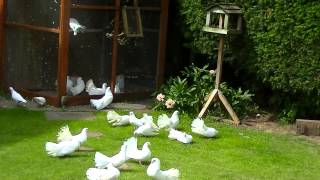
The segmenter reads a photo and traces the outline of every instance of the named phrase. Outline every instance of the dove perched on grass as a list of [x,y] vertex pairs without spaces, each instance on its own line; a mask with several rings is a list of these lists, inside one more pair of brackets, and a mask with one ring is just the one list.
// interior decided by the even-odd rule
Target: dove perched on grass
[[107,83],[103,83],[101,88],[97,88],[94,84],[92,80],[93,79],[89,79],[86,84],[86,93],[87,91],[89,95],[102,95],[104,94],[107,87]]
[[170,118],[165,114],[160,115],[158,118],[158,119],[157,123],[160,129],[165,128],[166,130],[175,129],[179,123],[179,113],[178,111],[174,111],[174,112]]
[[104,108],[110,104],[113,100],[113,95],[110,89],[110,87],[108,87],[105,92],[105,95],[100,99],[91,99],[90,101],[91,105],[97,109],[98,110],[100,110]]
[[45,145],[45,148],[49,156],[57,157],[62,156],[68,155],[72,153],[77,150],[80,146],[80,142],[76,140],[73,140],[69,141],[65,141],[57,143],[49,142],[48,141]]
[[66,125],[67,126],[63,126],[58,133],[57,137],[57,141],[59,142],[72,141],[77,141],[81,144],[80,145],[84,143],[87,139],[87,134],[88,128],[83,128],[80,134],[76,135],[73,136],[70,131],[68,126]]
[[81,77],[77,77],[76,84],[75,86],[71,87],[70,92],[71,90],[72,95],[75,96],[81,93],[85,88],[85,84]]
[[141,162],[148,161],[151,157],[151,150],[149,149],[150,143],[151,142],[145,142],[141,150],[140,151],[137,147],[137,138],[135,137],[131,137],[126,141],[128,146],[127,147],[127,156],[132,159],[140,162],[141,165]]
[[126,155],[127,148],[127,144],[125,142],[121,147],[121,149],[119,153],[111,157],[109,157],[99,152],[96,152],[94,160],[95,162],[95,166],[98,168],[106,168],[110,162],[111,163],[112,163],[114,167],[118,167],[125,163],[129,158]]
[[180,173],[178,169],[173,168],[164,171],[160,169],[160,160],[157,158],[152,158],[151,162],[147,169],[147,175],[153,178],[153,179],[160,180],[178,180],[180,176]]
[[86,171],[87,179],[90,180],[114,180],[118,179],[120,175],[120,171],[111,164],[113,163],[109,163],[107,166],[107,169],[94,168],[90,168]]
[[43,97],[33,97],[33,101],[39,105],[40,106],[44,106],[46,103],[46,99]]
[[86,27],[80,24],[77,19],[73,18],[70,18],[69,21],[69,25],[73,32],[75,32],[72,34],[77,35],[78,32],[83,31],[87,28]]
[[134,125],[136,128],[137,128],[143,125],[144,124],[144,120],[143,122],[142,120],[137,118],[134,113],[135,112],[129,112],[129,120],[130,124]]
[[20,105],[25,106],[25,105],[27,102],[19,93],[14,90],[14,88],[10,87],[9,88],[9,89],[11,93],[11,97],[14,102],[18,105]]
[[215,129],[210,127],[207,127],[204,123],[204,122],[201,118],[197,118],[193,120],[191,126],[192,132],[196,133],[197,134],[201,135],[205,137],[210,137],[208,138],[216,136],[218,133],[219,132]]
[[185,144],[187,144],[192,142],[192,136],[184,132],[179,131],[174,129],[170,129],[168,137],[169,139],[176,140]]
[[108,122],[112,124],[112,126],[121,126],[128,125],[129,123],[130,116],[128,115],[120,115],[114,111],[108,111],[107,116],[107,118]]
[[158,128],[154,128],[150,122],[148,122],[139,127],[134,131],[134,135],[141,136],[154,136],[158,134],[159,134],[159,130]]

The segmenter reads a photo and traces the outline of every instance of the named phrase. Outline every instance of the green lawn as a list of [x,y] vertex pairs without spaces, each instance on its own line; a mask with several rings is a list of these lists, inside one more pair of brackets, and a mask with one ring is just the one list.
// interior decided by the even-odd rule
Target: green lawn
[[[194,143],[190,145],[185,145],[175,141],[168,140],[166,132],[162,132],[159,136],[148,138],[138,138],[139,145],[146,141],[151,141],[151,149],[154,156],[160,158],[163,169],[174,167],[179,169],[181,173],[181,179],[188,179],[192,180],[205,179],[313,179],[320,179],[320,146],[308,142],[293,136],[285,135],[270,134],[243,128],[207,121],[209,126],[216,127],[220,132],[219,137],[212,139],[205,139],[193,134]],[[132,126],[114,128],[106,123],[105,114],[101,112],[97,113],[97,119],[93,121],[46,121],[42,112],[29,111],[20,109],[5,110],[0,108],[0,179],[85,179],[85,173],[88,168],[94,166],[93,158],[95,152],[77,152],[68,157],[60,158],[48,157],[44,149],[45,141],[55,141],[58,130],[61,126],[68,124],[72,132],[79,132],[84,127],[88,127],[90,131],[100,132],[104,135],[99,138],[89,138],[84,146],[90,147],[108,155],[114,154],[118,152],[123,141],[132,136],[133,128]],[[121,171],[121,179],[149,179],[146,174],[147,165],[140,165],[129,161],[128,165],[131,170]],[[191,132],[189,127],[191,119],[186,116],[180,116],[182,123],[180,127],[183,131]],[[155,112],[152,116],[156,117],[160,114]]]

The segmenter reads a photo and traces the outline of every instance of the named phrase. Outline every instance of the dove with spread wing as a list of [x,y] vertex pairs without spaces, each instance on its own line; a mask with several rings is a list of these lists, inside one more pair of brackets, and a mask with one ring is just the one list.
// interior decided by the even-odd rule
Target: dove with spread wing
[[113,166],[118,167],[125,163],[125,162],[130,159],[126,156],[127,146],[127,145],[125,142],[121,147],[121,149],[119,153],[111,157],[109,157],[99,152],[96,152],[94,160],[95,162],[95,166],[98,168],[105,168],[107,167],[110,162],[111,164],[112,162]]
[[164,170],[166,171],[160,169],[160,160],[157,158],[152,158],[151,162],[147,169],[147,175],[152,178],[158,180],[178,180],[180,176],[180,173],[178,169],[172,168],[168,170]]
[[72,135],[69,129],[68,125],[64,126],[63,126],[58,133],[57,137],[57,141],[59,142],[72,141],[77,141],[81,144],[80,145],[84,143],[87,139],[87,134],[88,128],[83,128],[81,132],[82,133],[80,133],[76,135]]
[[79,32],[83,31],[87,28],[86,27],[80,24],[77,19],[73,18],[70,18],[69,21],[69,25],[73,32],[75,32],[72,34],[77,35],[78,33]]
[[90,99],[90,101],[91,105],[97,109],[98,110],[100,110],[108,106],[113,100],[113,95],[110,89],[110,87],[108,87],[105,92],[105,94],[102,98],[98,99]]
[[141,162],[148,161],[151,157],[151,149],[150,151],[149,147],[151,143],[149,142],[145,142],[143,145],[142,149],[140,151],[137,147],[137,138],[135,137],[130,137],[126,142],[128,146],[127,147],[127,155],[129,158],[139,162],[141,165]]
[[109,163],[107,166],[107,169],[94,168],[90,168],[86,171],[87,179],[90,180],[114,180],[118,179],[120,175],[120,171],[111,164],[113,163]]
[[209,127],[206,126],[204,122],[201,118],[197,118],[193,120],[191,126],[192,132],[196,133],[197,134],[201,135],[205,137],[210,137],[208,138],[216,136],[218,133],[218,131],[216,129]]
[[15,91],[13,87],[9,87],[9,89],[11,93],[11,97],[14,102],[18,105],[20,105],[24,106],[27,102],[19,93]]
[[166,130],[175,129],[179,123],[179,113],[178,111],[174,111],[174,112],[170,118],[165,114],[160,115],[158,118],[158,119],[157,123],[160,129],[165,128]]

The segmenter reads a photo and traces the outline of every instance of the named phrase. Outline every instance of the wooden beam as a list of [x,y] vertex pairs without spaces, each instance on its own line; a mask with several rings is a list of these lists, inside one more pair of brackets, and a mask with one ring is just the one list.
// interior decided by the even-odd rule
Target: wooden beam
[[200,112],[198,116],[198,118],[202,118],[203,115],[209,106],[212,101],[215,97],[217,95],[218,89],[214,89],[211,93],[207,101]]
[[112,61],[111,78],[110,82],[111,90],[114,94],[114,89],[116,81],[118,63],[119,53],[118,51],[119,47],[117,36],[119,34],[120,28],[120,15],[121,11],[120,0],[114,0],[115,2],[116,9],[115,13],[114,22],[113,36],[112,43]]
[[59,42],[58,63],[58,68],[57,75],[58,83],[57,94],[59,99],[63,96],[67,95],[66,94],[66,85],[68,69],[68,62],[69,42],[69,23],[70,13],[71,1],[69,0],[60,0],[60,20],[59,31],[60,29],[59,38]]
[[164,79],[165,65],[166,52],[167,34],[167,30],[168,14],[169,4],[169,0],[162,0],[161,3],[161,10],[160,21],[159,38],[158,57],[157,63],[156,80],[156,88],[160,88],[160,87],[163,83]]
[[5,36],[5,30],[6,4],[6,0],[0,0],[0,89],[4,90],[2,91],[7,91],[6,85],[5,70]]
[[234,124],[239,125],[240,123],[240,121],[238,117],[234,111],[231,106],[228,102],[224,95],[223,94],[220,90],[218,90],[218,94],[219,98],[225,107],[229,114],[233,120]]
[[24,29],[29,30],[38,31],[45,32],[56,33],[58,34],[60,32],[59,29],[53,28],[44,27],[27,24],[24,24],[12,22],[7,22],[4,24],[8,27],[12,27]]
[[145,11],[161,11],[161,7],[140,7],[140,10]]
[[76,4],[72,4],[71,8],[73,9],[88,10],[116,10],[116,6],[106,5],[102,6],[104,5],[84,5]]
[[220,35],[218,51],[218,56],[217,63],[216,74],[215,89],[219,89],[220,81],[221,81],[222,67],[223,57],[224,41],[224,36],[222,35]]

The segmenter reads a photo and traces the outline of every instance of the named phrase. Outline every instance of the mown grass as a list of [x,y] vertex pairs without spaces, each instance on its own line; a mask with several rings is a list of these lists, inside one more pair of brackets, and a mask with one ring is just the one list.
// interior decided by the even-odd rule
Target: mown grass
[[[272,134],[261,132],[240,127],[235,127],[207,120],[209,126],[216,127],[220,133],[218,137],[213,139],[205,139],[193,134],[194,144],[185,145],[175,141],[168,140],[166,132],[162,132],[159,136],[148,138],[142,137],[138,139],[140,145],[147,141],[151,141],[151,149],[154,157],[159,157],[163,169],[174,167],[181,171],[181,179],[263,179],[320,179],[320,146],[308,142],[293,136]],[[85,173],[88,168],[94,166],[93,160],[95,151],[89,152],[77,152],[68,157],[60,158],[48,157],[44,149],[45,141],[55,141],[58,129],[62,126],[68,124],[72,132],[77,133],[84,127],[88,127],[90,131],[104,133],[101,138],[89,138],[84,146],[93,148],[97,151],[110,155],[118,152],[123,141],[132,136],[133,128],[132,126],[114,128],[107,124],[104,112],[96,112],[97,120],[89,121],[79,121],[75,120],[65,121],[47,121],[42,112],[30,111],[19,109],[0,109],[0,179],[85,179]],[[147,165],[140,165],[133,162],[128,162],[128,170],[121,172],[121,179],[149,179],[146,174]],[[190,133],[191,131],[189,127],[191,120],[188,116],[182,115],[180,129]],[[155,111],[152,116],[157,117],[160,113]]]

